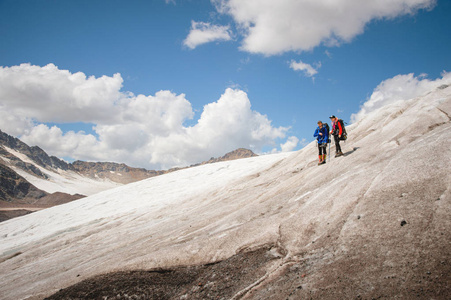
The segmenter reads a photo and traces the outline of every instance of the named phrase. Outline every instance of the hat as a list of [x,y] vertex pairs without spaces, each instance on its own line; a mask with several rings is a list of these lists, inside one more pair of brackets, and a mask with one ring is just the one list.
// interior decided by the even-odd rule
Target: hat
[[332,119],[337,118],[333,115],[330,117],[328,118]]

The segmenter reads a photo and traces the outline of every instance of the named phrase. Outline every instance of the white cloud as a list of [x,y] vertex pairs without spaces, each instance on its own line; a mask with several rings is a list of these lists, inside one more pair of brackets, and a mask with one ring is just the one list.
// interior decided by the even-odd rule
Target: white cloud
[[121,97],[120,89],[123,81],[120,74],[115,74],[111,77],[103,76],[99,78],[89,77],[80,72],[72,73],[66,70],[60,70],[53,64],[49,64],[43,67],[26,64],[21,64],[20,66],[0,67],[0,94],[1,104],[9,109],[11,114],[21,119],[30,118],[42,122],[91,122],[101,117],[103,121],[115,122],[119,113],[114,103]]
[[[305,76],[310,77],[312,77],[318,73],[317,69],[315,69],[312,65],[305,63],[300,60],[299,62],[292,60],[290,64],[290,68],[296,71],[303,71]],[[317,68],[321,67],[321,63],[317,63]]]
[[303,51],[310,50],[319,45],[334,46],[344,42],[348,42],[357,35],[363,33],[366,24],[375,19],[392,18],[403,15],[416,13],[420,9],[432,8],[437,0],[374,0],[370,1],[354,0],[283,0],[279,1],[269,0],[211,0],[219,13],[228,14],[233,18],[244,37],[242,44],[242,49],[251,53],[260,53],[266,55],[272,55],[290,51]]
[[287,152],[292,151],[295,149],[299,142],[299,139],[295,136],[290,136],[284,144],[280,144],[281,150],[283,152]]
[[38,145],[49,152],[49,154],[58,156],[59,157],[71,157],[76,159],[85,158],[100,158],[102,153],[106,154],[108,153],[107,144],[99,142],[96,137],[90,134],[86,134],[81,131],[77,133],[70,131],[64,134],[61,129],[56,126],[52,126],[51,128],[44,124],[37,124],[36,126],[32,127],[30,131],[21,137],[24,142],[29,143],[29,145]]
[[368,100],[362,105],[360,110],[358,113],[351,115],[351,122],[357,122],[369,113],[378,109],[388,104],[396,102],[396,101],[412,99],[423,95],[428,92],[442,85],[447,85],[451,84],[451,73],[443,72],[442,77],[435,80],[430,80],[426,78],[426,75],[422,74],[417,77],[415,77],[413,73],[405,75],[398,75],[382,82],[377,86]]
[[[136,95],[120,91],[122,84],[122,75],[96,77],[87,77],[82,73],[73,74],[66,70],[60,70],[52,64],[42,67],[25,64],[19,66],[9,67],[0,67],[0,129],[8,133],[18,136],[30,145],[38,145],[53,155],[83,160],[124,162],[130,165],[151,168],[167,168],[175,166],[183,166],[209,159],[240,147],[250,148],[258,153],[264,146],[275,145],[275,140],[285,138],[288,127],[274,127],[268,117],[252,110],[247,94],[243,90],[227,88],[218,101],[206,104],[198,121],[192,126],[184,126],[185,121],[193,118],[194,114],[191,104],[183,94],[177,95],[169,91],[159,91],[154,96]],[[59,123],[84,122],[95,124],[94,129],[97,136],[83,132],[63,132],[58,126],[48,127],[46,122]]]
[[200,45],[211,42],[218,41],[228,41],[232,39],[230,32],[230,26],[225,26],[213,25],[209,23],[199,22],[192,21],[191,29],[187,37],[184,41],[183,44],[191,49],[193,49]]
[[0,103],[0,129],[12,135],[17,136],[29,131],[34,125],[32,119],[22,116],[16,114],[12,114],[5,106]]

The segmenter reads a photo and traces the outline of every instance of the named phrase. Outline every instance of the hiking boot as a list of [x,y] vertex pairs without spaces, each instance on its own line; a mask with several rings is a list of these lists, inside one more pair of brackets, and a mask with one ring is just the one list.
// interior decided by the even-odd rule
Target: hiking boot
[[335,156],[336,157],[344,156],[342,155],[344,154],[340,151],[341,152],[337,152]]

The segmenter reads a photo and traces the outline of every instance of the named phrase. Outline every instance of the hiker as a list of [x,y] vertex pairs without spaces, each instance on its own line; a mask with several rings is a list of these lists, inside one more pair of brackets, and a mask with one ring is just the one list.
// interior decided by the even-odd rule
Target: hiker
[[326,159],[327,153],[326,151],[327,145],[329,138],[329,133],[327,128],[328,126],[326,122],[327,127],[323,125],[322,121],[318,121],[318,126],[316,130],[315,129],[314,137],[316,137],[318,142],[319,157],[319,161],[318,165],[321,165],[326,163]]
[[330,117],[332,124],[332,129],[329,133],[334,136],[334,140],[336,148],[336,153],[335,157],[338,157],[343,155],[340,144],[340,140],[346,140],[346,134],[343,121],[333,115]]

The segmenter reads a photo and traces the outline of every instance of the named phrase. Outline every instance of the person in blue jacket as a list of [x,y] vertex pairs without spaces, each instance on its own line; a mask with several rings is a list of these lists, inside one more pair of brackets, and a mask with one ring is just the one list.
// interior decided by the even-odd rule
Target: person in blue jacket
[[326,159],[327,153],[326,151],[329,138],[329,133],[326,127],[326,126],[323,125],[322,121],[318,121],[318,126],[316,130],[315,131],[314,135],[317,139],[319,152],[319,161],[318,165],[321,165],[326,163]]

